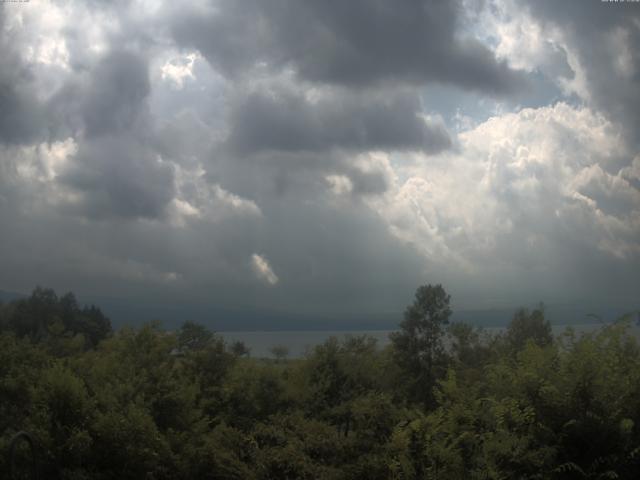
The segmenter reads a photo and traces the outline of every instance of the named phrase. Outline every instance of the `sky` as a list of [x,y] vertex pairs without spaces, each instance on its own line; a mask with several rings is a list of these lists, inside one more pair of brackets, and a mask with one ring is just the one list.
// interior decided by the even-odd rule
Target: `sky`
[[278,314],[338,318],[403,311],[418,285],[442,283],[457,309],[499,308],[538,303],[571,305],[598,304],[637,308],[640,285],[640,2],[521,0],[396,1],[378,0],[194,0],[186,3],[152,0],[0,2],[0,290],[27,292],[39,284],[87,298],[223,308]]

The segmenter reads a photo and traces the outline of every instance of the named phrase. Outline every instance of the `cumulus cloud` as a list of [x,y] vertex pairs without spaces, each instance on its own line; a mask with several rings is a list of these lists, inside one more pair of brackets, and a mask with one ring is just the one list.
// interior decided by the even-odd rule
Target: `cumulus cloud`
[[567,93],[574,94],[597,110],[604,111],[637,146],[640,121],[640,98],[637,94],[640,65],[640,55],[632,46],[640,42],[640,13],[634,2],[565,2],[562,6],[552,1],[536,1],[520,0],[512,1],[491,2],[504,13],[501,21],[494,17],[493,25],[498,31],[500,42],[497,51],[515,65],[519,64],[531,70],[539,69],[562,86]]
[[112,51],[102,58],[94,68],[91,77],[87,83],[87,90],[82,107],[82,115],[84,122],[86,137],[91,137],[128,131],[134,127],[144,107],[144,102],[150,91],[150,87],[146,62],[142,56],[124,51]]
[[301,78],[316,82],[357,87],[396,82],[419,84],[430,81],[451,82],[462,87],[497,93],[508,93],[519,90],[525,79],[505,63],[499,62],[488,48],[473,38],[462,34],[457,30],[461,8],[459,2],[413,1],[391,6],[383,1],[318,2],[301,2],[283,0],[238,2],[220,1],[204,9],[195,8],[179,14],[174,23],[174,35],[180,43],[196,47],[216,66],[232,75],[238,75],[257,66],[278,70],[290,65]]
[[503,286],[508,272],[519,272],[531,279],[547,276],[549,287],[538,286],[541,295],[553,295],[553,290],[566,292],[571,289],[551,281],[561,272],[574,272],[572,289],[588,291],[602,282],[602,262],[608,260],[625,271],[624,281],[611,283],[602,295],[623,291],[629,294],[634,286],[632,270],[640,264],[640,193],[627,178],[629,167],[619,168],[620,162],[630,154],[614,124],[591,110],[559,103],[554,106],[530,109],[493,118],[460,135],[461,150],[459,154],[450,154],[439,164],[421,163],[406,169],[407,180],[395,184],[385,196],[370,203],[387,220],[391,232],[423,254],[427,261],[442,269],[449,264],[471,276],[487,276]]
[[16,42],[18,35],[16,25],[12,25],[7,17],[4,4],[0,8],[0,141],[9,144],[23,144],[35,139],[44,129],[43,115],[44,107],[36,98],[32,75],[28,64],[24,62],[20,55]]
[[418,283],[441,282],[466,306],[482,296],[518,303],[565,295],[567,301],[598,298],[605,300],[636,298],[640,231],[638,125],[638,16],[633,6],[504,0],[444,2],[421,0],[393,3],[372,1],[214,0],[177,6],[167,2],[32,2],[0,5],[0,220],[4,226],[0,242],[0,289],[27,290],[37,283],[84,292],[190,301],[234,307],[335,315],[401,312]]
[[173,166],[165,162],[146,146],[134,138],[121,136],[119,137],[105,137],[82,144],[73,160],[60,176],[60,181],[82,195],[84,200],[80,206],[83,214],[92,218],[103,218],[113,216],[128,218],[144,217],[151,218],[162,216],[167,205],[174,196]]
[[169,215],[173,224],[184,227],[190,218],[208,222],[218,222],[228,217],[236,215],[254,217],[262,217],[262,212],[255,202],[227,191],[218,184],[212,184],[207,180],[205,172],[200,166],[192,170],[175,165],[175,178],[176,192],[169,209]]
[[383,97],[336,94],[331,94],[310,99],[288,91],[254,92],[243,98],[233,111],[231,121],[232,132],[229,141],[231,147],[239,154],[245,155],[252,152],[268,150],[295,152],[302,151],[321,151],[336,148],[360,151],[381,149],[402,150],[419,150],[432,153],[451,147],[451,140],[443,125],[424,118],[421,114],[418,95],[387,94]]
[[175,88],[179,90],[183,88],[186,81],[189,79],[195,80],[193,69],[194,69],[194,63],[198,55],[194,53],[190,53],[185,56],[172,59],[163,65],[161,69],[161,79],[172,82]]

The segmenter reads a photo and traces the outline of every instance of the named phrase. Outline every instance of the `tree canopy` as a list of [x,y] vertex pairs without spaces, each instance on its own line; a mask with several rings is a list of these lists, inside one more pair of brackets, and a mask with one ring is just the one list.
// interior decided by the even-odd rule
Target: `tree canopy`
[[71,294],[59,298],[51,290],[37,289],[31,297],[0,306],[0,478],[7,478],[9,441],[17,431],[29,431],[36,443],[41,478],[54,479],[364,479],[640,479],[640,348],[629,318],[581,335],[569,329],[557,339],[552,337],[542,310],[518,310],[505,334],[491,335],[465,323],[448,324],[451,300],[440,285],[420,287],[391,343],[383,348],[371,336],[332,337],[300,358],[255,358],[204,326],[189,322],[175,332],[164,331],[157,322],[99,335],[96,342],[88,341],[87,309],[79,306]]
[[404,382],[409,386],[409,390],[413,398],[418,401],[422,400],[427,406],[433,402],[432,391],[435,380],[441,372],[441,362],[444,352],[443,342],[444,330],[452,313],[450,307],[450,297],[441,285],[427,285],[419,287],[416,291],[414,302],[406,309],[403,320],[400,324],[400,331],[391,334],[390,338],[394,346],[394,354],[398,363],[405,372]]

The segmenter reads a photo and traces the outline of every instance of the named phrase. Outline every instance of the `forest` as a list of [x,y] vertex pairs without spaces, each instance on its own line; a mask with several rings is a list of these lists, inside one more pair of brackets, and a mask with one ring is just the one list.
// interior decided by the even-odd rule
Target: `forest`
[[[96,306],[80,306],[73,293],[60,296],[50,289],[36,288],[30,297],[0,305],[0,478],[30,478],[32,467],[42,479],[404,479],[640,479],[640,350],[629,315],[585,335],[569,329],[554,339],[543,308],[517,310],[505,331],[492,335],[470,325],[451,322],[450,297],[441,285],[420,286],[388,346],[380,348],[370,336],[333,337],[310,350],[303,358],[253,358],[242,343],[227,344],[223,337],[196,323],[186,321],[178,331],[164,331],[158,322],[114,331],[108,318]],[[34,442],[34,458],[25,441],[17,444],[11,457],[10,443],[18,431],[28,432]]]

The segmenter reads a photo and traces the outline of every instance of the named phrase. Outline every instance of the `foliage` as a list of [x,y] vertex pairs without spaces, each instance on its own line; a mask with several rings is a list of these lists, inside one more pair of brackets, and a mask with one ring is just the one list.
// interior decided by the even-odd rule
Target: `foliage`
[[531,341],[536,344],[543,347],[552,343],[552,338],[551,325],[544,317],[544,308],[542,304],[540,307],[530,312],[526,309],[520,309],[516,312],[507,329],[506,336],[506,340],[512,351],[517,352],[524,348],[526,342]]
[[281,361],[288,357],[290,352],[288,347],[283,345],[276,345],[270,348],[270,353],[274,356],[276,360]]
[[[382,349],[368,336],[333,337],[310,351],[305,357],[273,360],[247,357],[245,351],[198,324],[188,322],[176,332],[166,332],[155,323],[102,335],[96,343],[84,340],[90,329],[82,324],[86,309],[77,306],[72,296],[57,297],[54,292],[38,288],[30,298],[0,306],[0,451],[6,452],[12,435],[27,429],[36,439],[42,478],[55,479],[443,479],[640,479],[640,348],[627,319],[580,336],[568,329],[559,339],[552,338],[542,309],[517,312],[505,335],[491,336],[466,324],[449,324],[449,298],[441,287],[421,287],[390,347]],[[0,455],[0,479],[8,471],[7,454]]]
[[82,349],[94,347],[102,340],[111,335],[112,331],[111,324],[108,318],[94,305],[82,307],[78,305],[75,296],[70,292],[59,298],[53,290],[36,287],[28,298],[15,301],[3,307],[0,317],[0,325],[3,329],[12,331],[20,338],[28,338],[34,341],[47,342],[53,354],[65,355]]
[[449,305],[450,297],[441,285],[428,285],[417,288],[414,303],[405,310],[404,320],[400,324],[401,330],[391,335],[396,360],[405,373],[403,381],[408,387],[411,400],[423,402],[427,406],[433,404],[432,390],[436,379],[442,375],[442,362],[444,354],[443,340],[444,326],[449,323],[449,318],[452,312]]

